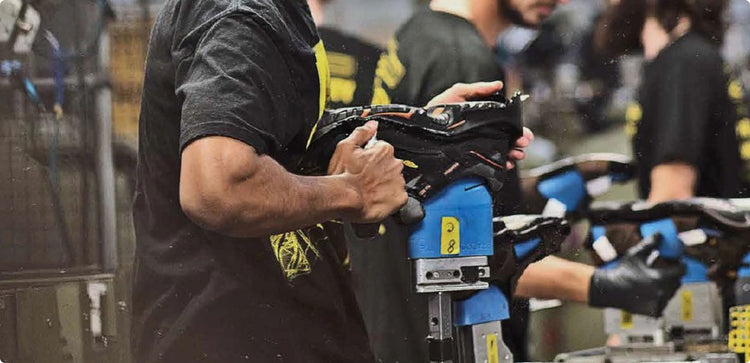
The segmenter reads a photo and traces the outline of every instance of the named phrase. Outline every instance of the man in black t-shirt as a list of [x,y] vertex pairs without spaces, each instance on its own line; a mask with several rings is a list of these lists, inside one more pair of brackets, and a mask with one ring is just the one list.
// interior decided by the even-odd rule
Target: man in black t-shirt
[[[432,0],[429,10],[418,13],[399,29],[379,60],[374,87],[374,102],[385,103],[422,104],[453,83],[503,79],[503,70],[497,65],[493,51],[498,34],[512,24],[535,27],[555,10],[556,4],[568,1],[542,0]],[[376,357],[381,362],[402,362],[423,361],[427,355],[427,346],[424,340],[428,333],[427,298],[414,292],[411,267],[407,254],[408,228],[394,223],[386,223],[385,233],[379,241],[365,244],[350,243],[352,273],[357,295]],[[594,267],[550,256],[527,267],[517,285],[516,296],[525,297],[556,298],[599,306],[606,281],[595,274]],[[527,307],[521,302],[512,308],[510,321],[503,323],[504,338],[518,360],[526,360],[526,325]],[[521,192],[517,173],[509,173],[509,177],[496,200],[496,215],[519,214]],[[630,284],[620,285],[606,293],[620,298],[606,300],[617,302],[619,308],[631,311],[640,303],[633,291],[654,282],[636,279]],[[653,274],[641,274],[637,276],[662,275],[652,270]]]
[[[452,84],[504,79],[504,72],[497,64],[493,50],[499,33],[514,23],[529,26],[536,26],[554,10],[559,1],[503,0],[495,1],[446,0],[431,2],[431,10],[418,13],[399,29],[380,58],[375,79],[373,103],[423,104]],[[427,333],[427,301],[424,295],[416,294],[411,283],[413,273],[406,254],[408,228],[388,220],[385,224],[385,234],[375,242],[350,244],[352,270],[357,295],[377,359],[384,362],[402,362],[423,361],[427,355],[425,340]],[[515,301],[512,315],[514,320],[504,324],[504,338],[517,359],[527,359],[525,343],[527,307],[525,301]],[[498,200],[496,213],[502,215],[517,214],[520,210],[520,187],[517,171],[512,171],[509,176]]]
[[336,218],[377,222],[399,208],[406,199],[400,163],[385,142],[365,150],[361,147],[374,135],[377,125],[370,124],[358,130],[338,148],[334,168],[343,172],[325,177],[301,177],[288,172],[302,153],[325,104],[328,79],[327,62],[306,3],[293,1],[167,0],[154,25],[149,48],[140,121],[137,185],[134,206],[137,246],[133,304],[133,346],[136,362],[254,361],[259,362],[343,361],[372,362],[365,331],[346,276],[319,223]]
[[[359,38],[323,24],[324,8],[331,0],[308,0],[311,11],[327,53],[331,77],[331,93],[327,105],[329,109],[367,105],[371,104],[373,96],[373,82],[376,66],[382,50],[378,47]],[[425,105],[426,103],[416,105]]]
[[626,133],[633,138],[633,150],[638,164],[639,190],[641,197],[656,202],[699,196],[724,198],[737,197],[740,192],[742,163],[738,136],[742,136],[742,120],[737,111],[742,109],[741,91],[734,88],[739,84],[728,79],[719,50],[724,31],[722,15],[725,2],[708,0],[643,3],[636,0],[626,0],[608,10],[603,21],[607,23],[603,45],[616,51],[613,55],[642,48],[646,59],[638,102],[629,107],[627,120]]
[[[326,177],[303,177],[292,173],[324,109],[328,86],[328,63],[306,3],[301,1],[269,0],[167,0],[156,20],[149,43],[139,128],[139,160],[133,213],[137,243],[134,277],[132,343],[135,362],[373,362],[364,326],[345,270],[321,223],[334,219],[364,223],[380,221],[398,209],[406,200],[401,161],[393,157],[393,148],[382,140],[365,149],[364,145],[377,133],[377,123],[369,123],[359,128],[337,146]],[[448,90],[434,102],[460,102],[473,93],[488,95],[499,90],[497,84],[481,84]],[[517,159],[523,154],[515,152],[508,156]]]

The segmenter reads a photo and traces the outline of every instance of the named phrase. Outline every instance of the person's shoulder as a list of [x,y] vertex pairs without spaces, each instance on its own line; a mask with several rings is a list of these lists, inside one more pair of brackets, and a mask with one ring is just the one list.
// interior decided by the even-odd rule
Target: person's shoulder
[[711,70],[723,70],[723,60],[720,51],[717,46],[701,35],[693,33],[689,33],[679,39],[675,42],[666,54],[665,60],[667,64],[681,64],[693,69],[706,71]]
[[429,10],[423,10],[414,15],[397,31],[396,36],[399,41],[413,41],[416,43],[422,43],[428,46],[454,46],[460,42],[472,42],[474,38],[479,37],[476,29],[468,20],[452,14]]
[[473,24],[468,20],[452,14],[427,10],[416,14],[403,26],[399,30],[396,35],[396,39],[399,51],[399,56],[407,57],[411,55],[419,62],[429,61],[447,63],[464,63],[474,65],[494,65],[494,57],[491,50],[483,41]]

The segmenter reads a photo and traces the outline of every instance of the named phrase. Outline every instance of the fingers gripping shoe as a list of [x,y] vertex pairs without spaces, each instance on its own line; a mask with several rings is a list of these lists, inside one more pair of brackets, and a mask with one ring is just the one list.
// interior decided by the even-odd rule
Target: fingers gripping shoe
[[522,134],[520,96],[516,96],[504,102],[484,101],[440,105],[424,108],[397,105],[369,106],[344,109],[333,112],[320,121],[312,137],[306,154],[299,164],[299,172],[309,175],[324,175],[338,142],[347,137],[356,127],[364,125],[367,121],[374,120],[379,122],[377,138],[394,146],[396,158],[402,159],[405,167],[403,172],[409,195],[422,202],[455,180],[475,176],[484,178],[492,192],[500,191],[504,181],[507,153]]

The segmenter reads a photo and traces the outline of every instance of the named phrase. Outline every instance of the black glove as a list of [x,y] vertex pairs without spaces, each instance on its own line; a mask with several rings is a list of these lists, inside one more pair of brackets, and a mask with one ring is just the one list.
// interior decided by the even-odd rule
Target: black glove
[[622,309],[632,313],[656,317],[660,316],[669,301],[680,286],[681,277],[685,274],[685,266],[678,261],[658,258],[652,265],[648,263],[649,257],[653,251],[657,250],[661,240],[661,236],[656,234],[630,249],[619,261],[617,265],[610,269],[596,269],[592,277],[589,292],[589,305],[596,307],[609,307]]

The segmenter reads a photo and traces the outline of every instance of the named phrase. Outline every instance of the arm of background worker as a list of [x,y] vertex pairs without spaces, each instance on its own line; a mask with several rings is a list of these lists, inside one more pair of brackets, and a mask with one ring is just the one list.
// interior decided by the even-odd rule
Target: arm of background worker
[[[442,104],[463,102],[488,97],[495,93],[500,91],[503,87],[503,82],[498,81],[492,82],[479,82],[467,84],[463,83],[457,83],[429,101],[426,107]],[[523,136],[516,140],[515,147],[508,152],[508,159],[510,160],[505,163],[508,170],[515,168],[515,161],[523,160],[525,156],[524,148],[528,147],[534,139],[534,135],[530,129],[523,127]]]
[[656,203],[676,199],[683,199],[693,197],[695,188],[697,181],[697,173],[695,167],[686,163],[680,162],[671,162],[658,165],[651,170],[651,187],[648,199],[649,202]]
[[196,223],[207,229],[234,237],[257,237],[291,230],[337,218],[355,222],[374,222],[382,220],[402,206],[407,198],[401,171],[404,164],[393,156],[393,148],[382,141],[365,150],[361,147],[376,133],[377,123],[372,123],[359,128],[338,145],[331,164],[336,164],[337,175],[318,177],[299,176],[290,173],[269,156],[257,154],[254,148],[240,141],[225,137],[205,137],[192,142],[183,150],[180,180],[180,203],[187,216]]
[[530,264],[519,279],[515,292],[515,296],[541,298],[553,298],[578,302],[587,303],[591,278],[594,272],[594,267],[585,264],[569,261],[553,256],[548,256],[538,262]]

